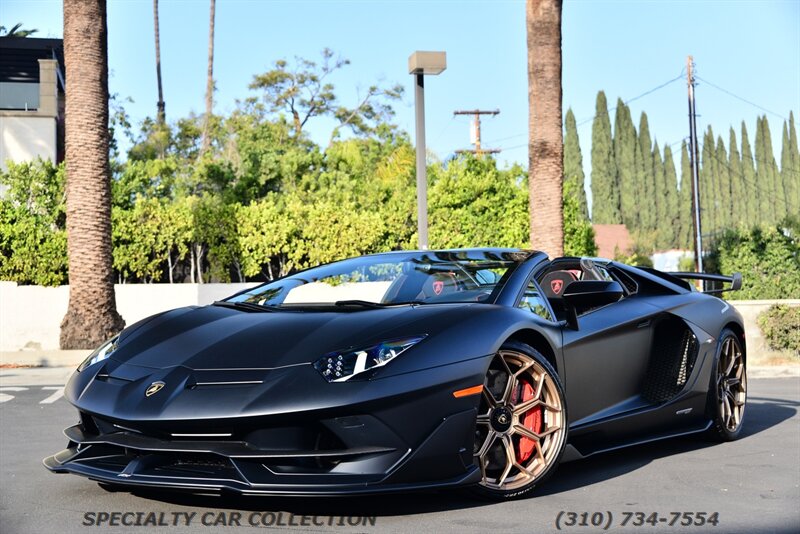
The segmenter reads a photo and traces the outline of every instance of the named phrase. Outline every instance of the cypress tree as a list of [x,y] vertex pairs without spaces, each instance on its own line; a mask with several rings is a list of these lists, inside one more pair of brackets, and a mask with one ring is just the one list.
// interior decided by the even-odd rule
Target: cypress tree
[[716,158],[714,137],[712,128],[709,126],[704,135],[701,160],[702,164],[700,170],[700,203],[703,231],[711,233],[716,231],[718,227],[717,220],[718,211],[716,208],[716,193],[715,189],[716,173]]
[[635,151],[635,145],[637,141],[636,132],[629,109],[622,100],[618,98],[615,118],[613,146],[617,180],[620,192],[620,211],[622,222],[631,230],[637,227],[639,223],[639,215],[641,210],[638,204],[641,199],[636,182]]
[[767,118],[765,114],[759,119],[756,135],[756,165],[758,185],[761,190],[760,201],[761,211],[767,222],[774,222],[784,217],[786,211],[784,191],[779,191],[779,183],[777,175],[777,167],[772,146],[770,130]]
[[664,247],[675,248],[680,246],[680,237],[682,221],[679,203],[677,178],[672,149],[667,144],[664,148],[663,168],[666,211],[666,218],[658,223],[660,228],[666,228]]
[[730,222],[730,226],[741,227],[746,225],[746,212],[745,214],[746,195],[743,178],[743,173],[742,162],[737,145],[737,140],[735,130],[731,127],[729,133],[729,172],[731,184],[730,191],[731,196],[730,209],[731,217]]
[[786,204],[788,214],[796,214],[800,213],[800,209],[797,208],[796,197],[797,199],[797,189],[800,184],[800,179],[794,167],[793,162],[794,154],[793,154],[787,121],[783,121],[782,138],[781,163],[780,174],[781,180],[785,194]]
[[793,188],[795,192],[795,197],[793,203],[792,213],[796,215],[800,214],[800,149],[798,145],[797,131],[796,131],[793,112],[790,111],[789,118],[789,140],[791,152],[791,167],[789,171],[790,177],[793,181]]
[[621,222],[620,213],[620,192],[617,184],[612,142],[611,128],[606,97],[603,91],[598,91],[596,103],[596,111],[592,128],[592,137],[591,158],[592,168],[591,173],[592,203],[592,218],[594,223],[605,224],[616,224]]
[[653,229],[655,230],[655,243],[656,249],[661,250],[666,249],[669,245],[669,236],[672,229],[667,225],[668,215],[668,207],[666,201],[666,187],[664,173],[664,165],[657,140],[655,140],[653,149],[650,155],[652,162],[651,167],[653,170],[653,197],[659,200],[655,205],[655,216]]
[[765,153],[767,154],[767,160],[771,176],[774,201],[776,209],[776,221],[781,220],[786,216],[787,210],[786,193],[784,189],[776,159],[771,138],[771,132],[766,114],[763,116]]
[[727,152],[722,138],[720,135],[717,139],[716,152],[717,178],[717,192],[716,205],[719,213],[718,217],[719,229],[723,230],[731,227],[731,183],[730,170]]
[[644,200],[645,205],[651,207],[651,209],[639,209],[640,213],[640,229],[647,231],[654,230],[656,223],[656,214],[658,211],[658,205],[661,201],[655,194],[655,186],[653,169],[652,146],[648,120],[646,113],[642,112],[640,117],[638,143],[639,147],[639,158],[637,161],[637,180],[641,193],[641,199]]
[[757,116],[756,129],[754,145],[754,155],[756,167],[756,175],[757,187],[759,191],[759,206],[760,222],[771,221],[770,196],[771,196],[770,185],[770,178],[765,162],[763,147],[763,125],[761,120],[761,116]]
[[679,246],[689,250],[694,250],[693,220],[692,179],[692,171],[687,142],[683,141],[681,145],[681,175],[679,196],[680,226],[680,233]]
[[571,189],[577,197],[579,212],[586,220],[589,217],[586,194],[584,187],[585,183],[585,177],[583,169],[582,156],[579,140],[576,122],[574,114],[570,108],[567,112],[566,116],[565,125],[566,130],[564,140],[564,161],[563,168],[565,182],[570,181],[575,183],[576,187]]
[[747,226],[751,227],[761,222],[762,218],[760,207],[760,191],[757,185],[758,183],[753,158],[752,148],[750,143],[745,121],[741,122],[741,140],[742,178],[745,195],[745,221]]

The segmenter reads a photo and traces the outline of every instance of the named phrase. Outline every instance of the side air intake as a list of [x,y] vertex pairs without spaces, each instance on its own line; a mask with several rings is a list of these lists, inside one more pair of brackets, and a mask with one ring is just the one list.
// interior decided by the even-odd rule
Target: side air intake
[[654,403],[660,403],[670,400],[682,391],[693,369],[698,353],[698,343],[696,337],[684,322],[674,316],[668,316],[658,321],[654,328],[653,343],[649,365],[642,384],[642,396],[647,400]]

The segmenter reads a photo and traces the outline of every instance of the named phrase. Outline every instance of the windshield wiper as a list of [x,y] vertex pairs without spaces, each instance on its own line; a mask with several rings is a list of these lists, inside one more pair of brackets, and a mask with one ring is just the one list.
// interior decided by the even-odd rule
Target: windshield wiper
[[334,302],[334,307],[360,306],[358,307],[370,308],[374,309],[387,307],[383,304],[369,301],[356,299],[349,300],[342,300]]
[[417,300],[397,302],[378,303],[374,302],[356,299],[344,300],[334,302],[334,306],[339,307],[354,306],[358,306],[366,308],[374,309],[401,306],[417,305],[426,304],[426,302],[421,300]]
[[271,312],[275,311],[276,307],[265,306],[253,303],[247,302],[216,301],[212,305],[247,311],[256,312]]

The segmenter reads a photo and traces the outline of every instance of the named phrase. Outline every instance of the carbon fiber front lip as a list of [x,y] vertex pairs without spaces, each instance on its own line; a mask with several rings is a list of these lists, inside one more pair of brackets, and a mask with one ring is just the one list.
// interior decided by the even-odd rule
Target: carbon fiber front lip
[[183,491],[194,493],[231,493],[243,495],[304,496],[322,496],[368,494],[388,493],[473,485],[481,480],[480,470],[475,465],[463,475],[449,480],[420,483],[400,484],[365,483],[359,484],[340,484],[292,486],[266,485],[251,485],[235,480],[207,479],[192,477],[157,477],[145,475],[134,475],[121,479],[116,473],[73,462],[61,464],[54,455],[44,459],[43,464],[50,471],[56,473],[70,473],[86,477],[92,480],[122,487],[142,487]]

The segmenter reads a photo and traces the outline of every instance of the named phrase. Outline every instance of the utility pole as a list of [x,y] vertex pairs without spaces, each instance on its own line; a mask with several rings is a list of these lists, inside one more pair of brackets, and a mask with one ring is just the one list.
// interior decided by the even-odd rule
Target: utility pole
[[695,87],[693,56],[689,55],[687,58],[687,77],[688,97],[689,115],[690,145],[689,149],[692,174],[692,205],[694,229],[695,265],[696,272],[702,272],[703,270],[700,198],[699,189],[699,155],[696,122],[696,113],[694,87]]
[[481,115],[487,115],[496,116],[501,112],[497,109],[493,110],[482,110],[477,109],[473,110],[460,110],[454,111],[454,115],[470,115],[474,116],[471,126],[471,143],[476,147],[473,149],[466,149],[456,150],[456,153],[473,153],[479,157],[486,153],[490,154],[499,153],[501,149],[483,149],[481,143]]

